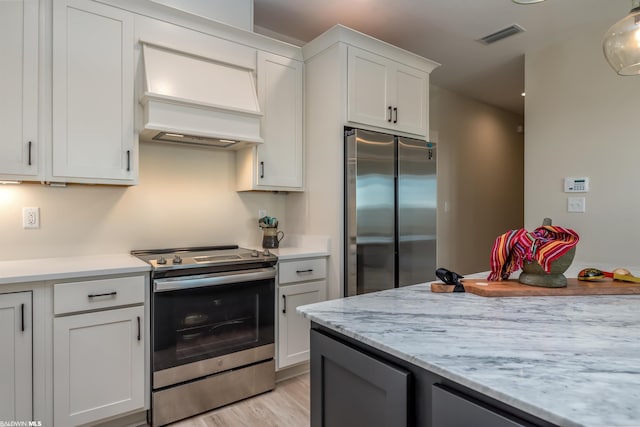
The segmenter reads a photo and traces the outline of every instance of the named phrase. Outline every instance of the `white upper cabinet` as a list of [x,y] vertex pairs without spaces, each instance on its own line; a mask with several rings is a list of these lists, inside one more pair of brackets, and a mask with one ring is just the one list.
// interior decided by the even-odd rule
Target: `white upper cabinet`
[[0,179],[9,180],[37,180],[39,174],[38,101],[38,0],[1,0],[0,5],[0,57],[0,126],[3,135],[0,141]]
[[252,190],[299,191],[303,188],[302,164],[303,160],[303,64],[299,61],[259,50],[257,61],[257,78],[258,96],[263,116],[261,124],[261,130],[264,143],[255,148],[245,149],[237,153],[238,191]]
[[133,17],[131,13],[88,0],[53,0],[53,109],[52,162],[51,181],[132,185],[137,182],[137,136],[134,130],[134,62]]
[[425,137],[428,133],[428,93],[429,75],[425,72],[402,64],[387,58],[353,46],[348,46],[348,121],[408,133]]
[[392,82],[390,75],[392,62],[385,58],[354,47],[349,47],[348,54],[348,120],[354,122],[368,124],[385,128],[390,126],[390,122],[392,103],[389,86]]

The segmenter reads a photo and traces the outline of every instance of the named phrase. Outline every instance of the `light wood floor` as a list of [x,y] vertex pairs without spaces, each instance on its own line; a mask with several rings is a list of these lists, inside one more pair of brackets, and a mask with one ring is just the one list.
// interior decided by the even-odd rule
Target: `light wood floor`
[[173,427],[252,427],[256,426],[265,427],[304,427],[310,425],[309,410],[309,375],[308,373],[277,383],[275,390],[226,406],[171,425]]

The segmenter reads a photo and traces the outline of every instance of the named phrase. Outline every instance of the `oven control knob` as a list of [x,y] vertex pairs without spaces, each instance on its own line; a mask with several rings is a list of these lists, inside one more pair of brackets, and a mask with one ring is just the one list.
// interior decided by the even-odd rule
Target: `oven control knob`
[[166,264],[167,263],[166,259],[162,256],[160,256],[157,260],[157,264],[162,265]]
[[173,259],[173,263],[175,264],[179,264],[182,263],[182,258],[178,255],[176,254]]
[[254,250],[251,252],[251,256],[254,257],[258,257],[259,255],[259,254],[258,250]]

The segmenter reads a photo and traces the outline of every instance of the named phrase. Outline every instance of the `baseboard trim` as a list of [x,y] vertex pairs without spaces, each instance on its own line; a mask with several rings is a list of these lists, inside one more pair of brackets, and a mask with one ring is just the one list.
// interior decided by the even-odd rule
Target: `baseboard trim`
[[85,425],[87,426],[98,427],[130,427],[147,426],[147,412],[145,409],[144,411],[138,412],[123,416],[119,416],[103,421],[96,423],[90,424]]
[[284,368],[276,372],[276,383],[287,380],[292,378],[309,372],[310,368],[310,363],[307,361],[290,367]]

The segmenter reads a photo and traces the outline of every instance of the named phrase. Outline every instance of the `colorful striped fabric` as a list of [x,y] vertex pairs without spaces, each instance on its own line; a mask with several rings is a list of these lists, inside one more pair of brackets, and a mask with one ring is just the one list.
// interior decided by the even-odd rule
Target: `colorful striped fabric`
[[511,273],[522,268],[525,261],[537,261],[546,272],[550,271],[552,263],[570,249],[576,246],[579,240],[578,234],[573,230],[555,226],[542,226],[530,233],[525,229],[512,230],[498,237],[493,246],[490,259],[491,272],[487,280],[496,281],[508,278]]

